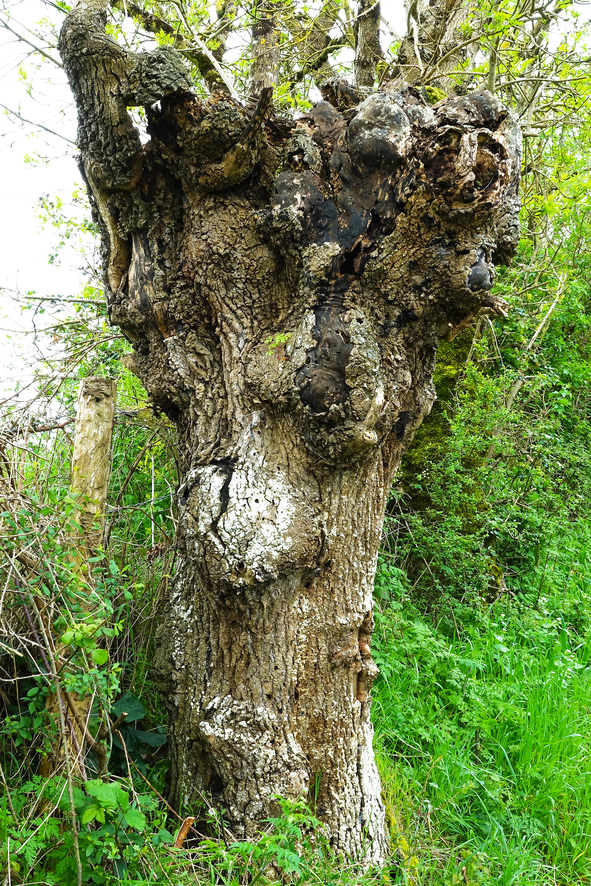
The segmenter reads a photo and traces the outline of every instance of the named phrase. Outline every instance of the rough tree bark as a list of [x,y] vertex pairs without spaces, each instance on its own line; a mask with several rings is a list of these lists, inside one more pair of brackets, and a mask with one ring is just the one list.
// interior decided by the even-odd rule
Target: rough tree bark
[[251,99],[256,103],[262,91],[268,88],[273,88],[278,81],[280,58],[280,32],[277,21],[278,9],[274,0],[262,0],[257,4],[256,17],[252,27],[252,60],[250,80],[251,90]]
[[381,6],[379,0],[359,0],[357,17],[355,23],[355,42],[356,46],[355,59],[355,80],[358,86],[371,88],[374,84],[377,64],[383,58],[383,54],[380,43],[379,29],[381,17]]
[[[168,49],[135,56],[104,36],[106,1],[85,0],[66,18],[59,46],[79,110],[80,161],[103,229],[110,318],[135,346],[128,365],[144,383],[155,405],[176,422],[184,477],[179,490],[179,564],[175,585],[158,634],[157,667],[170,712],[171,794],[176,805],[191,808],[205,791],[222,807],[237,835],[249,835],[274,807],[273,796],[313,795],[336,848],[380,862],[387,844],[369,714],[371,686],[377,671],[371,656],[372,586],[388,486],[403,452],[434,399],[432,376],[437,345],[472,313],[485,309],[504,312],[504,303],[491,295],[494,262],[508,258],[516,244],[520,137],[515,118],[487,92],[449,100],[431,109],[413,88],[377,93],[345,113],[324,101],[296,122],[272,116],[267,90],[253,112],[223,95],[198,102],[177,56]],[[125,110],[134,103],[147,107],[150,141],[142,146]]]
[[458,91],[457,78],[448,75],[459,67],[470,52],[474,50],[474,37],[469,37],[460,30],[470,15],[473,6],[465,0],[409,0],[407,7],[407,33],[400,45],[395,65],[390,72],[392,83],[430,84],[449,92]]

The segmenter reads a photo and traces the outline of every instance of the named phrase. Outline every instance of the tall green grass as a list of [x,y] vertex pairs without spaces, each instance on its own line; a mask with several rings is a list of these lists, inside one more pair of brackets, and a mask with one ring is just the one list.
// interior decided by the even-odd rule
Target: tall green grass
[[566,527],[539,572],[539,592],[535,595],[506,594],[491,605],[473,598],[469,605],[450,598],[436,619],[419,609],[401,571],[382,561],[376,587],[382,599],[373,650],[381,671],[373,708],[386,796],[390,793],[395,839],[401,845],[398,877],[424,884],[486,883],[515,884],[591,884],[591,576],[585,523]]

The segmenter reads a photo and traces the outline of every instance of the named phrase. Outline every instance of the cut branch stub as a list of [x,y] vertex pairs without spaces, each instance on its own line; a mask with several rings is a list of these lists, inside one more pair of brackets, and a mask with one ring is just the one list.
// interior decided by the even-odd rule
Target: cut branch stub
[[[379,783],[371,746],[370,689],[377,670],[370,652],[373,577],[389,484],[403,452],[435,397],[432,380],[437,343],[481,309],[504,311],[504,303],[491,295],[495,257],[507,258],[516,245],[521,136],[514,117],[487,92],[446,101],[431,109],[413,88],[376,93],[342,113],[324,100],[298,121],[278,118],[263,99],[253,113],[219,93],[203,104],[183,89],[166,93],[147,111],[150,142],[142,147],[138,177],[95,198],[108,259],[109,315],[135,346],[127,364],[140,377],[155,404],[178,424],[180,465],[178,574],[158,634],[156,665],[170,713],[171,799],[190,808],[205,790],[223,807],[236,835],[249,835],[275,810],[273,797],[316,793],[318,811],[338,849],[381,862],[387,847]],[[95,134],[79,101],[84,139],[81,152],[108,169],[111,134]],[[73,69],[66,51],[65,64],[81,96],[90,90],[95,71],[80,54]],[[350,105],[354,91],[332,83],[335,100]],[[113,245],[112,227],[128,248],[126,265]],[[124,68],[138,71],[134,58],[124,58]]]

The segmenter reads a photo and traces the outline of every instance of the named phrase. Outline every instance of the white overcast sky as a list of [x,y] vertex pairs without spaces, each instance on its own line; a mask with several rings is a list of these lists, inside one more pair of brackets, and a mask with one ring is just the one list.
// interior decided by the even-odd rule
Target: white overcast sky
[[[49,265],[48,257],[58,242],[53,228],[43,232],[35,208],[42,195],[59,195],[64,199],[80,181],[74,159],[76,130],[75,111],[63,71],[45,64],[36,78],[33,62],[25,60],[25,47],[6,31],[0,27],[0,104],[10,108],[18,108],[24,117],[58,132],[64,137],[51,136],[31,125],[20,125],[0,111],[0,285],[9,289],[42,294],[76,295],[83,284],[74,257],[65,255],[62,266]],[[0,298],[0,392],[8,393],[17,382],[26,383],[29,378],[25,355],[32,357],[31,312],[23,311],[4,293]],[[11,3],[14,19],[23,25],[31,27],[47,13],[47,7],[37,0],[17,0]],[[32,68],[36,88],[32,97],[28,96],[26,85],[19,77],[20,65]],[[45,164],[27,163],[26,157],[37,152],[50,158]],[[45,317],[37,317],[38,326],[45,326]]]

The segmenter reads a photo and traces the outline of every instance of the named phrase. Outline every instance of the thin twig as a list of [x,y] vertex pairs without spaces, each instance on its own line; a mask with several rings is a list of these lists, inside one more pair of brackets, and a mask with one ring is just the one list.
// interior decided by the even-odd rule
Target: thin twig
[[[545,328],[553,312],[561,297],[566,285],[567,275],[563,274],[559,282],[556,296],[550,307],[544,316],[524,350],[526,353],[531,350],[538,337]],[[526,376],[522,375],[516,381],[513,386],[506,401],[505,408],[507,412],[511,409],[518,394],[526,381]],[[492,431],[493,440],[490,445],[485,456],[485,461],[489,461],[494,454],[496,446],[496,440],[500,435],[502,431],[502,426],[498,426]]]

